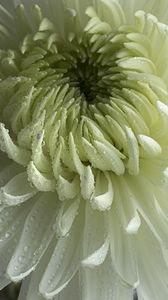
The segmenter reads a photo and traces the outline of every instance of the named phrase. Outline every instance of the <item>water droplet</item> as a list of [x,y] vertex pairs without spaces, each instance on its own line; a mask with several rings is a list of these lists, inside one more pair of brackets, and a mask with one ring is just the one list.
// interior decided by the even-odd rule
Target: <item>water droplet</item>
[[6,233],[5,236],[6,239],[8,239],[10,235],[9,233]]
[[27,252],[28,250],[28,246],[25,246],[23,250],[25,251],[23,252]]
[[23,256],[19,256],[18,258],[18,262],[21,263],[23,260]]
[[39,139],[40,141],[41,135],[41,133],[37,133],[36,137],[38,141]]

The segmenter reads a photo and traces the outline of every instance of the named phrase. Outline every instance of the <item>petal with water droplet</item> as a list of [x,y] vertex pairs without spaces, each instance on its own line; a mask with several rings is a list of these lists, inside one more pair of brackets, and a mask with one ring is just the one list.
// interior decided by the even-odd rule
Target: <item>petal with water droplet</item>
[[54,191],[56,188],[56,183],[54,178],[50,178],[52,177],[50,175],[49,178],[47,178],[47,174],[43,173],[40,172],[36,167],[33,162],[34,161],[31,161],[28,166],[28,167],[27,171],[29,180],[37,189],[37,190],[46,192],[50,191]]
[[103,173],[104,172],[97,172],[96,180],[95,193],[91,201],[92,207],[101,211],[104,211],[110,209],[111,206],[113,201],[113,189],[112,180],[107,172]]
[[[50,261],[42,279],[39,288],[40,292],[46,299],[50,299],[57,295],[62,289],[66,287],[79,268],[80,263],[81,249],[81,230],[82,222],[81,216],[78,216],[68,236],[63,238],[59,239]],[[75,247],[74,249],[74,245],[76,245]]]
[[53,194],[47,195],[49,196],[44,195],[37,200],[31,210],[26,219],[22,233],[19,242],[10,262],[7,269],[7,273],[11,280],[15,281],[19,281],[31,273],[34,269],[38,263],[41,257],[47,248],[54,234],[53,226],[56,216],[56,205],[57,203]]
[[2,200],[4,204],[10,205],[12,206],[20,204],[23,202],[24,202],[33,197],[37,192],[37,190],[36,189],[31,187],[28,181],[26,172],[22,173],[20,173],[12,178],[7,184],[0,189],[0,197]]

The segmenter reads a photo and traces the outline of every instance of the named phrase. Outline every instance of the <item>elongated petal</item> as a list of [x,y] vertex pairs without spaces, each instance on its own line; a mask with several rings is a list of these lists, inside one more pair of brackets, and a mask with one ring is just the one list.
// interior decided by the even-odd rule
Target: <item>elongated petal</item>
[[11,205],[13,206],[14,205],[20,204],[33,197],[37,192],[37,190],[36,189],[31,187],[27,179],[27,173],[25,172],[17,175],[9,181],[6,185],[1,188],[0,193],[0,197],[2,200],[4,204]]
[[30,162],[28,166],[28,171],[27,169],[28,175],[28,177],[30,181],[38,190],[47,192],[48,191],[54,191],[55,189],[55,182],[54,178],[47,178],[47,177],[45,173],[42,174],[36,167],[33,162]]
[[95,181],[93,172],[91,167],[89,166],[85,167],[84,168],[82,174],[80,176],[81,183],[80,184],[81,189],[81,193],[84,199],[89,199],[89,201],[92,197],[94,192],[94,187]]
[[117,212],[119,216],[119,218],[123,228],[125,229],[127,233],[132,234],[136,234],[138,231],[141,224],[141,220],[139,215],[138,210],[133,192],[127,183],[126,179],[125,181],[126,176],[124,177],[118,178],[118,180],[116,180],[113,175],[113,181],[115,193],[115,205],[117,208]]
[[1,223],[0,230],[0,248],[5,246],[8,241],[15,236],[16,233],[21,229],[22,229],[26,215],[28,214],[30,209],[32,205],[32,200],[29,201],[21,206],[13,207],[9,207],[1,206],[0,209],[0,225]]
[[4,162],[4,166],[2,162],[1,164],[0,179],[0,186],[2,187],[7,184],[11,179],[12,181],[12,178],[16,176],[24,170],[18,165],[14,163],[10,163],[12,162],[7,158],[8,159]]
[[9,262],[12,256],[13,252],[15,249],[19,236],[18,235],[11,238],[5,246],[0,249],[0,262],[1,266],[0,271],[0,290],[7,286],[11,281],[6,275],[6,269]]
[[120,158],[113,149],[108,148],[107,146],[100,142],[96,141],[95,140],[95,144],[99,153],[103,160],[108,161],[109,167],[112,171],[118,175],[119,175],[123,174],[125,169],[122,160]]
[[81,288],[80,286],[81,282],[79,274],[79,272],[78,271],[75,275],[63,291],[55,297],[52,299],[57,300],[73,300],[75,299],[82,300]]
[[83,276],[83,285],[82,290],[83,298],[85,299],[100,300],[104,299],[105,300],[130,300],[132,296],[132,288],[122,281],[123,280],[119,277],[118,277],[110,261],[110,258],[108,257],[105,262],[105,263],[98,267],[93,270],[85,269],[82,274]]
[[95,193],[93,199],[91,200],[92,206],[95,209],[102,211],[110,209],[111,205],[112,205],[114,193],[113,188],[112,179],[111,179],[109,174],[107,173],[98,173],[97,175],[96,182]]
[[1,122],[0,127],[0,147],[1,151],[3,151],[7,152],[8,156],[15,161],[20,164],[24,166],[26,166],[30,159],[30,153],[28,150],[19,148],[17,145],[15,145],[10,136],[7,129],[6,130],[4,126]]
[[[55,217],[56,202],[53,196],[51,198],[51,195],[47,197],[44,194],[42,198],[41,196],[37,202],[36,202],[26,220],[20,240],[16,250],[11,260],[7,269],[8,276],[14,281],[19,281],[33,271],[40,259],[46,249],[54,234],[53,226],[56,216]],[[41,219],[43,221],[41,224]]]
[[[167,217],[162,208],[162,205],[158,205],[161,204],[165,201],[161,198],[166,196],[165,195],[158,191],[158,193],[154,194],[151,187],[149,190],[145,188],[148,183],[148,189],[151,183],[147,181],[142,177],[138,178],[138,183],[135,179],[131,180],[130,180],[129,176],[127,181],[135,197],[135,199],[139,213],[141,214],[158,241],[162,241],[160,242],[167,247],[167,239],[168,221]],[[159,194],[159,198],[158,200],[158,196]]]
[[[80,220],[77,218],[76,222],[74,223],[71,231],[67,237],[61,238],[59,239],[50,261],[42,279],[41,283],[39,288],[41,293],[46,299],[50,299],[56,295],[64,288],[65,288],[77,271],[79,267],[81,252],[81,241],[80,237],[81,233],[80,226],[82,225]],[[73,248],[76,244],[75,249]]]
[[82,261],[82,265],[85,267],[88,267],[93,268],[97,266],[102,264],[104,261],[107,255],[109,248],[109,240],[107,237],[103,245],[92,254],[88,257]]
[[[153,234],[148,228],[147,224],[143,223],[143,226],[141,227],[140,234],[137,236],[136,245],[138,253],[138,264],[140,284],[138,288],[138,298],[143,299],[155,299],[153,300],[162,299],[166,299],[168,291],[167,282],[166,280],[167,276],[167,271],[165,263],[160,250],[159,251],[160,247]],[[141,242],[143,238],[144,243]],[[152,271],[153,276],[150,275]]]
[[[85,224],[83,242],[83,258],[82,264],[90,267],[94,267],[97,265],[101,265],[104,261],[107,255],[109,247],[109,242],[106,230],[107,230],[106,225],[106,221],[103,215],[98,211],[93,211],[89,204],[87,204],[86,207],[86,211]],[[99,235],[96,234],[97,231],[99,231]]]
[[139,142],[141,145],[143,149],[146,153],[147,155],[148,153],[149,157],[153,157],[158,156],[161,154],[162,150],[160,145],[153,139],[147,136],[141,135],[139,135],[138,138]]
[[0,289],[1,289],[10,283],[11,279],[7,276],[6,275],[6,269],[18,243],[20,235],[24,222],[26,214],[29,212],[30,206],[30,202],[27,206],[27,204],[22,206],[22,207],[11,208],[7,207],[2,209],[0,212],[0,225],[1,223],[0,232],[0,285]]
[[40,265],[39,263],[36,268],[36,272],[32,272],[29,276],[24,279],[22,283],[21,289],[18,300],[30,300],[34,299],[38,300],[42,300],[46,299],[39,293],[39,286],[41,279],[43,276],[46,268],[49,262],[51,256],[53,252],[56,245],[56,239],[54,236],[53,238],[47,249],[43,255],[40,261]]
[[113,210],[112,214],[109,214],[109,223],[110,229],[109,227],[110,235],[110,244],[111,258],[112,260],[117,273],[124,280],[129,284],[133,286],[137,283],[138,279],[137,269],[136,262],[136,254],[133,245],[133,241],[129,234],[122,228],[118,221],[119,217]]
[[63,201],[67,199],[73,199],[79,192],[79,178],[77,176],[72,180],[74,181],[70,182],[61,176],[59,176],[57,184],[57,192],[59,196],[59,199]]
[[132,175],[137,175],[139,172],[139,152],[138,143],[136,138],[131,128],[126,128],[127,140],[128,141],[129,157],[128,165],[129,173]]
[[62,204],[57,219],[56,225],[56,229],[58,236],[66,236],[69,232],[78,213],[80,202],[81,198],[77,197],[69,203]]

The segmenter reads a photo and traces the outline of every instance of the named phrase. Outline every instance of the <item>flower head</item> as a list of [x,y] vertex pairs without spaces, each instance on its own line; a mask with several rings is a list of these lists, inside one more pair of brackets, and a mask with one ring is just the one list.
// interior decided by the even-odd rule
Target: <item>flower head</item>
[[20,298],[29,300],[40,299],[58,299],[90,300],[131,299],[133,288],[137,288],[139,299],[152,300],[165,300],[168,296],[167,278],[168,218],[167,194],[168,190],[168,134],[168,26],[167,1],[93,0],[82,1],[76,0],[6,1],[0,0],[0,185],[0,266],[1,289],[11,281],[19,281],[25,278],[22,288]]

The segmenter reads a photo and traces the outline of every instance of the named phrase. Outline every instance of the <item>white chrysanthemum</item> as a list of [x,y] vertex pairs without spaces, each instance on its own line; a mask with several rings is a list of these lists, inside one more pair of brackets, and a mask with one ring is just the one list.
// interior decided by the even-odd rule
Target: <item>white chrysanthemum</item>
[[24,279],[19,300],[28,300],[52,299],[59,300],[131,300],[133,288],[137,288],[139,300],[168,300],[168,206],[167,202],[168,186],[168,53],[168,13],[166,0],[36,0],[11,1],[0,0],[0,173],[0,289],[12,281],[19,281]]

